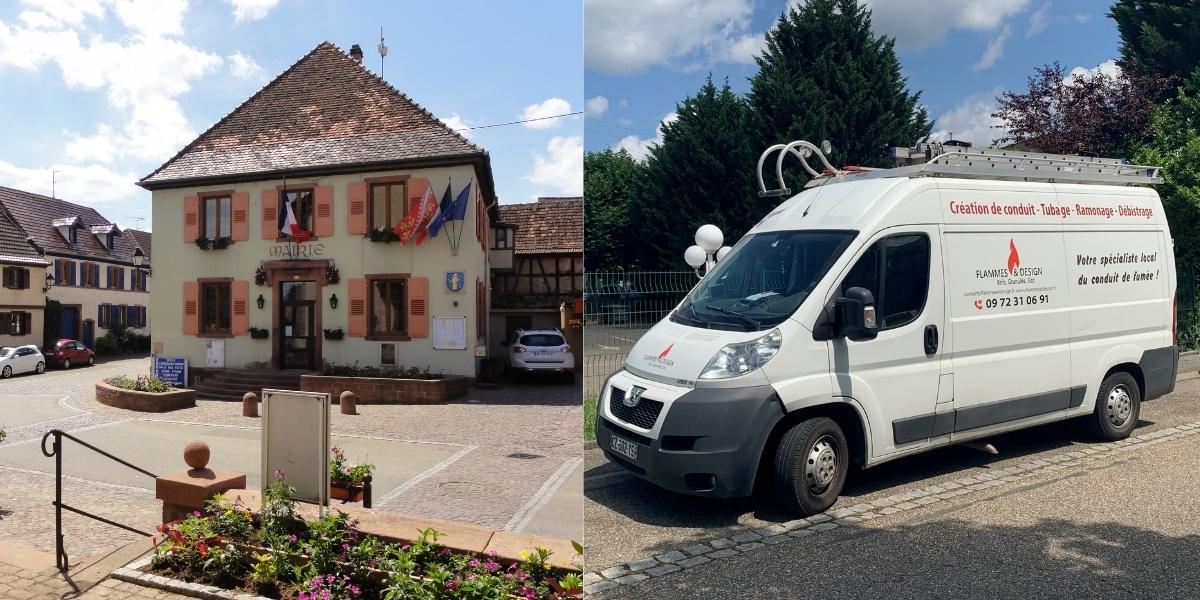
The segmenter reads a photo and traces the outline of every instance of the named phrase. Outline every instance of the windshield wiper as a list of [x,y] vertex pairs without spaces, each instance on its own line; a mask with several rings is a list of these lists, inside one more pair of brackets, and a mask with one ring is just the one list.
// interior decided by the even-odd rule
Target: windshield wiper
[[727,308],[710,305],[705,305],[706,309],[712,310],[735,317],[752,326],[758,329],[762,329],[762,326],[760,322],[739,312]]
[[710,323],[700,317],[696,311],[694,306],[694,302],[689,301],[686,308],[690,309],[692,317],[684,317],[700,324],[706,328],[711,328]]

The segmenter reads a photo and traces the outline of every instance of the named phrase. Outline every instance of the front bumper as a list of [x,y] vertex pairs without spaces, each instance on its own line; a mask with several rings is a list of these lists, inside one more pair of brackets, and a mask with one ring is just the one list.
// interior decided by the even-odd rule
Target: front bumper
[[[603,389],[595,426],[596,442],[610,460],[648,481],[672,491],[709,497],[738,497],[751,495],[763,450],[774,427],[785,415],[772,386],[760,385],[736,388],[697,388],[686,391],[665,405],[651,431],[639,428],[614,416],[610,408],[613,377],[609,378]],[[614,436],[637,446],[637,460],[632,459],[613,450],[612,440]]]

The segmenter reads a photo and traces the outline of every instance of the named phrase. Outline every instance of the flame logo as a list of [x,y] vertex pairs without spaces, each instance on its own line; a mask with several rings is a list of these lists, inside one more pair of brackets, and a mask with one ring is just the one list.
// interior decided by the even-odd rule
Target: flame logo
[[661,360],[665,359],[673,348],[673,343],[672,343],[658,355],[657,360]]
[[1010,253],[1007,262],[1007,266],[1010,273],[1015,273],[1015,270],[1019,267],[1020,263],[1019,254],[1014,242],[1010,237]]

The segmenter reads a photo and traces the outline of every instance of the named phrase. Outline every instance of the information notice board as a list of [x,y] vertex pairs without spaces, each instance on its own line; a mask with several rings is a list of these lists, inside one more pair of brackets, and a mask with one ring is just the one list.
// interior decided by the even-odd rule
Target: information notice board
[[188,383],[188,366],[186,357],[160,356],[156,355],[152,357],[152,374],[163,381],[174,387],[181,388],[186,388]]
[[467,350],[466,337],[466,317],[432,317],[433,327],[434,348],[441,350]]

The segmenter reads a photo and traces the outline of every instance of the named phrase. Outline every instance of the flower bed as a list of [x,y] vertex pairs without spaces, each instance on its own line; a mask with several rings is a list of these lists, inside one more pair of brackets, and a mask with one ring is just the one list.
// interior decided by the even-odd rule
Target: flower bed
[[100,403],[119,408],[144,412],[163,412],[195,406],[195,394],[194,390],[172,388],[164,382],[152,376],[140,375],[136,379],[125,376],[116,376],[95,383],[96,400]]
[[412,544],[390,544],[356,530],[356,523],[338,510],[310,523],[298,517],[291,487],[280,477],[265,489],[262,511],[256,516],[235,505],[212,501],[204,513],[196,512],[185,519],[160,526],[162,538],[146,571],[179,580],[287,600],[322,600],[336,598],[438,599],[567,598],[582,595],[579,575],[552,567],[545,548],[522,553],[522,561],[502,565],[494,553],[479,555],[455,553],[437,543],[439,532],[427,528]]
[[332,397],[338,398],[343,391],[351,391],[356,395],[358,404],[418,404],[439,403],[466,395],[472,378],[430,372],[428,368],[421,370],[415,367],[386,369],[373,367],[360,367],[356,365],[331,365],[324,370],[322,375],[301,375],[301,391],[330,393]]

